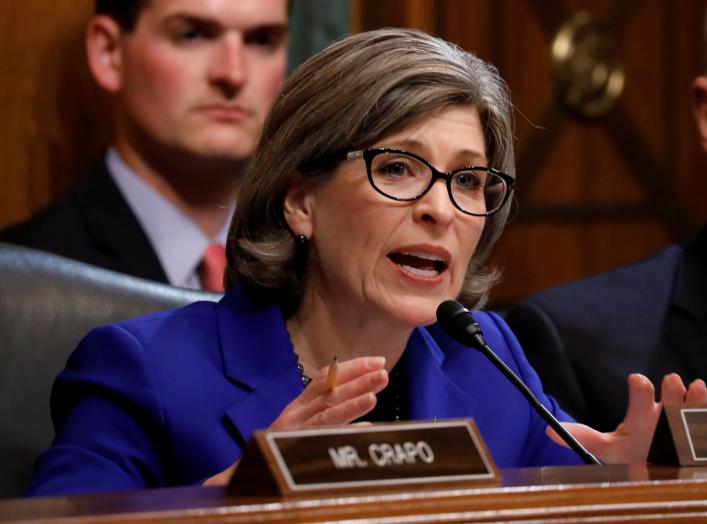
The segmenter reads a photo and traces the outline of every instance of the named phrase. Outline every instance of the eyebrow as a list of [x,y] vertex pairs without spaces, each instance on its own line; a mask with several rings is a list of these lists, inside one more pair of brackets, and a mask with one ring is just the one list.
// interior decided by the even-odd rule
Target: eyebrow
[[[486,163],[487,161],[485,154],[473,149],[462,149],[455,152],[453,156],[455,158],[461,158],[465,159],[469,158],[471,162],[479,162]],[[408,138],[397,141],[393,141],[393,145],[384,147],[393,147],[399,149],[426,149],[426,145],[425,143],[413,138]],[[469,161],[465,161],[468,165]]]
[[[213,32],[219,32],[228,29],[228,26],[224,24],[215,18],[203,16],[186,12],[176,12],[167,15],[160,22],[164,27],[168,27],[174,24],[193,24],[203,29]],[[288,22],[263,20],[261,23],[257,23],[250,26],[237,28],[245,34],[261,32],[278,32],[284,34],[288,33],[289,27]]]
[[212,30],[220,30],[224,26],[213,19],[184,13],[174,13],[164,17],[161,21],[161,25],[168,27],[177,24],[193,24],[199,27]]

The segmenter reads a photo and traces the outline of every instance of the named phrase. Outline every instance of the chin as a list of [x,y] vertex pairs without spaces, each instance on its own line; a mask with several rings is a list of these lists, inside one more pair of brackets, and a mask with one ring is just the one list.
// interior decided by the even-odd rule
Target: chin
[[414,328],[433,324],[436,320],[436,311],[437,307],[441,301],[437,302],[429,299],[421,300],[418,298],[405,301],[397,306],[394,313],[396,318],[405,325]]
[[210,157],[241,161],[249,160],[255,151],[256,141],[248,134],[242,132],[231,130],[215,133],[211,133],[199,139],[192,142],[201,155]]
[[252,150],[232,147],[219,147],[209,146],[195,149],[192,149],[192,152],[199,157],[218,162],[224,162],[236,164],[240,164],[249,161],[252,155]]

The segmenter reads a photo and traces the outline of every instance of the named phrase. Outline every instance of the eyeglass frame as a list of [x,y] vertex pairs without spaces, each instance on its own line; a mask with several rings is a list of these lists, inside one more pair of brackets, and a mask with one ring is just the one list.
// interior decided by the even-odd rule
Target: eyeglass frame
[[[440,179],[444,180],[448,191],[448,195],[454,207],[465,214],[478,217],[487,217],[499,211],[507,202],[515,187],[515,179],[509,175],[497,169],[485,166],[466,166],[458,168],[446,173],[438,170],[422,157],[414,153],[394,148],[367,148],[369,149],[351,151],[345,154],[344,159],[349,160],[362,158],[366,165],[368,180],[373,189],[387,198],[397,201],[408,202],[418,200],[425,196],[433,186],[436,181]],[[372,158],[382,153],[398,153],[415,159],[421,162],[430,169],[432,176],[429,184],[419,195],[409,198],[398,198],[383,192],[373,181],[372,168]],[[483,213],[473,213],[462,209],[453,197],[451,184],[452,178],[456,173],[473,170],[490,173],[499,177],[505,183],[506,191],[501,202],[495,210]]]

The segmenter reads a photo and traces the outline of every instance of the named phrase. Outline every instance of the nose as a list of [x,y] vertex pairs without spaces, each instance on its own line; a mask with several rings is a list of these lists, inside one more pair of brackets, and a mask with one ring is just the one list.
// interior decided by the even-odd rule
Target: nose
[[212,84],[222,91],[224,95],[228,98],[234,97],[247,80],[247,73],[245,51],[245,44],[241,35],[233,34],[229,34],[223,36],[215,47],[213,59],[209,71],[209,79]]
[[451,201],[449,195],[445,182],[442,180],[437,180],[423,197],[415,202],[415,206],[414,215],[416,220],[432,224],[436,226],[446,226],[450,224],[454,218],[456,210]]

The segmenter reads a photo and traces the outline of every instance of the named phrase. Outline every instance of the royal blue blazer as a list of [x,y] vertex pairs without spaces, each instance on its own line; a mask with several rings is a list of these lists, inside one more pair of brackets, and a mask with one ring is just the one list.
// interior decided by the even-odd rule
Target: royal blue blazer
[[[69,358],[66,368],[57,378],[51,396],[52,415],[56,430],[55,442],[39,457],[27,495],[58,495],[196,484],[235,463],[254,431],[267,428],[285,407],[303,388],[291,342],[279,307],[255,304],[239,286],[228,293],[219,303],[200,302],[184,307],[98,328],[89,333]],[[403,356],[409,388],[409,412],[412,419],[440,419],[470,417],[475,420],[497,465],[501,468],[581,463],[574,453],[553,443],[545,434],[546,425],[517,390],[476,350],[459,345],[436,326],[414,329]],[[544,395],[538,378],[506,324],[495,313],[474,313],[489,344],[559,419],[570,420],[553,399]]]

